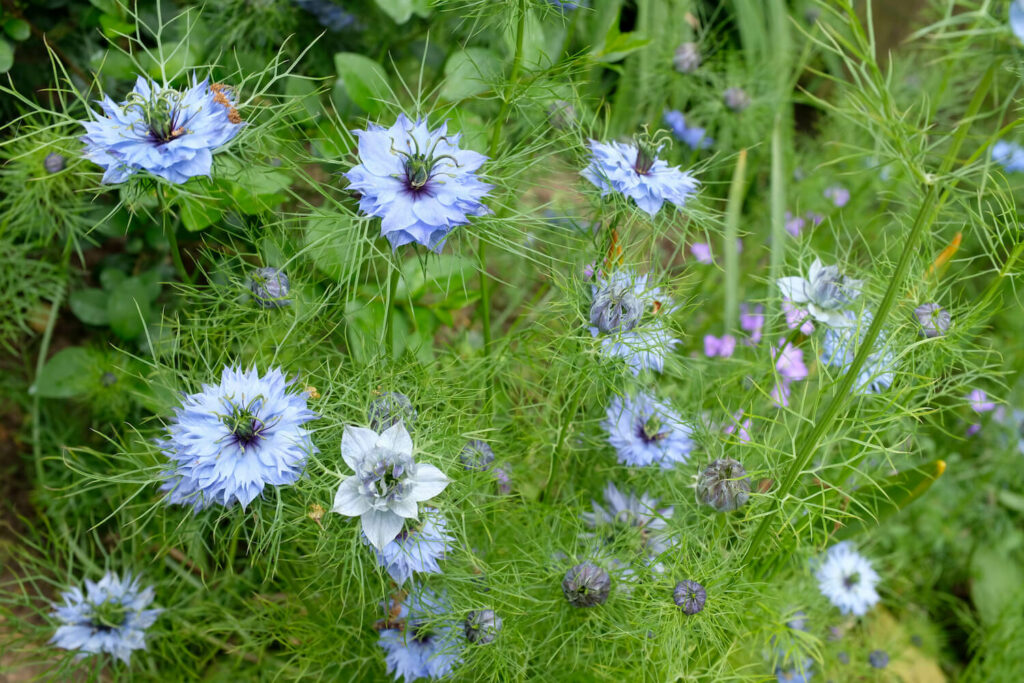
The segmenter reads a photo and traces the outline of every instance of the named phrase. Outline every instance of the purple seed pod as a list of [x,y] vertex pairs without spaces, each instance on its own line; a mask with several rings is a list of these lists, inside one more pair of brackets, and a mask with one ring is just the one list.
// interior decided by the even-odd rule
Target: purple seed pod
[[464,630],[467,640],[478,645],[485,645],[494,641],[502,628],[503,620],[491,608],[469,612],[464,623]]
[[491,466],[495,459],[495,455],[489,444],[480,440],[474,439],[468,442],[463,448],[460,453],[459,458],[465,470],[470,471],[487,471]]
[[722,458],[714,461],[704,469],[699,476],[696,488],[696,495],[698,502],[708,505],[720,512],[735,510],[744,505],[749,500],[750,485],[745,468],[737,461],[730,458]]
[[705,588],[698,582],[690,580],[683,580],[678,583],[674,589],[673,598],[676,605],[681,608],[684,613],[688,615],[693,615],[701,612],[704,608],[706,602],[707,596]]
[[250,289],[258,304],[264,308],[277,308],[290,305],[291,301],[286,298],[290,290],[290,283],[286,274],[274,267],[264,267],[256,270],[252,273],[250,281]]
[[60,153],[52,152],[45,157],[44,164],[45,170],[50,174],[54,174],[62,171],[65,167],[65,159]]
[[397,392],[387,392],[375,398],[371,402],[367,412],[369,426],[379,433],[400,422],[404,424],[407,430],[411,430],[416,420],[418,413],[407,396]]
[[687,42],[679,45],[674,54],[673,63],[674,67],[678,72],[686,74],[694,73],[701,64],[702,59],[699,47],[696,42]]
[[609,596],[611,585],[610,577],[607,571],[590,562],[585,562],[572,567],[566,574],[562,583],[562,588],[568,602],[575,607],[591,607],[603,604]]

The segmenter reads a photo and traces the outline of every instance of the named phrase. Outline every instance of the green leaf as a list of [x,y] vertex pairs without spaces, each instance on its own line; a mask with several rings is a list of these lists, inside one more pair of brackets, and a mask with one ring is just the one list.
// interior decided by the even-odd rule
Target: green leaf
[[104,14],[100,16],[100,24],[104,35],[109,38],[116,38],[123,35],[130,36],[134,34],[136,26],[132,23],[110,14]]
[[883,519],[903,509],[928,490],[947,468],[944,460],[937,460],[916,468],[903,471],[882,480],[878,488],[871,489],[858,494],[856,498],[856,508],[852,508],[848,511],[856,516],[845,523],[835,534],[836,539],[848,538],[865,529],[876,526]]
[[450,292],[461,296],[465,290],[466,282],[476,270],[476,265],[473,259],[459,255],[443,253],[438,255],[430,255],[423,265],[417,257],[404,261],[401,267],[401,272],[395,296],[400,301],[410,298],[417,299],[429,289],[442,292]]
[[325,274],[339,281],[347,281],[357,272],[361,264],[364,240],[361,233],[360,222],[353,216],[346,214],[325,214],[310,217],[306,230],[306,248],[315,265]]
[[14,50],[12,45],[4,39],[0,37],[0,73],[5,73],[14,65]]
[[1021,533],[1016,532],[1001,540],[997,545],[986,543],[978,546],[971,557],[970,572],[972,578],[970,590],[972,600],[983,624],[990,626],[996,623],[1005,609],[1014,604],[1014,598],[1024,583],[1024,572],[1012,555],[1012,550],[1021,543]]
[[69,298],[69,305],[73,313],[85,324],[99,326],[105,326],[109,324],[109,316],[107,310],[108,293],[101,289],[94,288],[73,291]]
[[93,355],[84,347],[70,347],[59,352],[47,361],[30,391],[43,398],[67,398],[88,393],[95,384],[97,377],[97,364]]
[[593,50],[591,56],[596,61],[604,63],[612,63],[622,60],[628,55],[648,45],[651,41],[635,33],[620,33],[617,25],[612,23],[605,37],[604,43]]
[[129,277],[111,291],[107,303],[107,311],[111,329],[119,337],[126,340],[135,339],[144,332],[147,321],[151,320],[153,316],[149,296],[149,291],[145,282],[137,277]]
[[430,13],[430,0],[375,0],[377,5],[394,21],[400,25],[406,23],[414,13],[421,17],[426,18]]
[[3,27],[8,36],[17,41],[23,41],[28,39],[31,34],[30,26],[28,22],[22,19],[10,18],[4,22]]
[[441,98],[450,101],[458,101],[486,91],[501,73],[501,59],[493,52],[485,48],[472,47],[451,54],[444,67],[445,79],[439,94]]
[[182,222],[187,230],[191,232],[199,231],[219,221],[225,212],[218,208],[212,198],[202,201],[183,195],[181,195],[176,203]]
[[334,55],[334,62],[337,75],[347,93],[360,108],[372,115],[382,112],[385,108],[385,103],[391,99],[391,90],[387,75],[383,67],[372,59],[357,53],[340,52]]
[[1008,509],[1013,510],[1019,513],[1024,513],[1024,496],[1008,490],[999,490],[996,497],[999,503]]
[[100,273],[99,279],[102,288],[108,291],[112,290],[125,280],[129,276],[123,271],[114,267],[106,267]]

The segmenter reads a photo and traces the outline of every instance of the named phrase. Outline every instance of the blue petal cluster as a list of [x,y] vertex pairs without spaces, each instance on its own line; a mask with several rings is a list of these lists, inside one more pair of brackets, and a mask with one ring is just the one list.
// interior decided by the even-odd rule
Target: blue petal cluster
[[294,4],[301,9],[313,15],[323,27],[333,32],[341,32],[355,23],[355,17],[329,0],[293,0]]
[[[375,550],[379,564],[386,568],[392,579],[400,585],[411,579],[413,572],[430,573],[442,573],[438,563],[452,547],[454,539],[448,532],[446,520],[440,512],[433,508],[424,508],[422,520],[417,528],[403,530],[399,535],[380,550]],[[364,542],[370,545],[369,541],[364,537]]]
[[664,468],[670,468],[679,463],[686,463],[694,446],[692,438],[693,429],[667,404],[644,392],[640,392],[634,397],[614,397],[607,411],[607,418],[603,424],[609,435],[609,442],[617,450],[619,462],[628,466],[642,466],[659,465]]
[[210,85],[206,79],[199,83],[193,75],[191,87],[183,92],[154,84],[140,76],[125,101],[117,104],[108,97],[99,102],[103,115],[93,112],[93,120],[80,122],[88,133],[80,139],[85,145],[84,156],[105,169],[103,183],[121,183],[139,171],[145,171],[179,185],[193,177],[210,175],[214,151],[232,139],[243,126],[234,107],[234,97],[231,90],[219,84]]
[[660,287],[648,286],[648,275],[640,275],[630,270],[621,270],[599,278],[592,288],[595,303],[601,302],[604,293],[613,288],[621,293],[623,289],[628,289],[628,282],[632,281],[632,300],[631,307],[636,306],[642,311],[639,317],[631,315],[627,326],[619,325],[618,330],[603,334],[597,326],[588,328],[594,338],[600,336],[601,352],[606,357],[624,359],[635,376],[644,370],[662,371],[666,357],[680,341],[672,336],[665,323],[664,315],[674,310],[674,305],[670,298],[662,295]]
[[1002,164],[1007,172],[1019,172],[1024,171],[1024,148],[1014,143],[1001,140],[993,144],[991,152],[993,161]]
[[458,634],[459,624],[444,618],[447,608],[446,601],[425,587],[409,594],[399,607],[397,620],[392,616],[388,623],[396,627],[380,630],[378,645],[386,652],[385,660],[387,672],[393,674],[395,679],[404,678],[407,683],[422,677],[438,679],[449,675],[460,661],[463,643]]
[[580,174],[600,189],[602,197],[614,192],[618,192],[634,200],[638,207],[653,217],[666,201],[682,208],[689,196],[696,192],[700,183],[690,174],[668,165],[665,161],[648,154],[642,155],[639,145],[619,142],[603,143],[591,139],[590,146],[592,157],[589,164]]
[[261,494],[266,485],[278,486],[292,484],[301,476],[308,456],[316,452],[305,424],[319,416],[307,409],[307,394],[287,391],[294,381],[288,381],[279,369],[272,368],[261,378],[255,368],[245,371],[225,366],[219,385],[205,384],[199,393],[185,396],[172,424],[167,427],[168,438],[159,443],[163,452],[172,462],[174,468],[164,473],[167,479],[161,488],[168,492],[167,503],[192,504],[197,511],[217,502],[227,508],[237,502],[244,507]]
[[152,625],[163,609],[147,609],[154,599],[154,588],[140,589],[139,579],[127,574],[122,578],[108,571],[99,582],[85,580],[86,590],[75,587],[60,594],[64,604],[54,604],[55,611],[50,614],[62,622],[49,642],[63,649],[80,651],[76,659],[83,658],[89,654],[109,653],[127,664],[133,651],[146,648],[145,630]]
[[672,131],[676,138],[694,150],[708,149],[714,144],[714,140],[706,134],[706,129],[696,126],[688,127],[684,114],[678,110],[666,110],[663,115],[663,121]]
[[582,512],[582,517],[587,526],[595,530],[605,527],[605,533],[597,533],[600,538],[614,542],[614,534],[629,529],[640,529],[643,541],[643,549],[652,558],[656,557],[667,550],[674,543],[666,520],[673,518],[674,506],[658,508],[658,500],[646,493],[642,493],[638,496],[633,492],[625,493],[619,490],[613,482],[608,482],[604,491],[604,500],[607,508],[592,500],[592,512]]
[[[839,373],[845,373],[852,363],[858,348],[871,323],[873,317],[870,312],[864,312],[859,319],[852,311],[844,311],[843,314],[849,322],[848,326],[837,328],[827,328],[822,344],[821,361]],[[860,370],[854,386],[855,390],[879,393],[891,386],[894,376],[895,354],[887,347],[884,335],[879,335],[875,342],[875,347]]]
[[481,201],[492,187],[479,179],[476,172],[487,159],[483,154],[458,148],[460,134],[448,135],[446,123],[431,132],[425,120],[411,121],[402,113],[392,127],[386,128],[370,123],[367,130],[356,131],[360,163],[345,173],[352,189],[360,193],[359,206],[364,213],[381,218],[381,235],[387,238],[394,248],[410,243],[417,243],[439,252],[453,227],[468,224],[469,217],[491,213]]

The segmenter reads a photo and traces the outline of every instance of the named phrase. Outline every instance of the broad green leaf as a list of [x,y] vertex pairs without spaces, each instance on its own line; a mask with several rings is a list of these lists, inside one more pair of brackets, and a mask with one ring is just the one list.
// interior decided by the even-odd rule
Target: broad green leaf
[[104,326],[109,325],[109,318],[107,307],[108,293],[102,289],[94,288],[73,291],[69,297],[69,305],[73,313],[83,322],[89,325]]
[[70,347],[59,352],[46,362],[30,392],[44,398],[67,398],[85,394],[94,386],[97,379],[97,364],[94,355],[82,347]]
[[373,60],[361,54],[344,52],[334,54],[334,62],[337,75],[347,93],[356,104],[366,112],[372,115],[382,112],[385,108],[385,103],[391,99],[391,90],[387,74],[382,66]]
[[1014,596],[1021,590],[1024,583],[1024,572],[1013,556],[1013,548],[1020,543],[1019,531],[997,544],[986,543],[978,546],[973,553],[970,564],[971,582],[970,592],[972,601],[983,624],[990,626],[997,622],[1005,608],[1014,604]]
[[456,52],[449,56],[444,69],[445,81],[440,90],[440,98],[450,101],[458,101],[486,91],[501,73],[501,60],[497,55],[488,49],[477,47],[471,47],[462,51]]
[[364,241],[361,232],[360,222],[353,216],[346,214],[325,214],[311,216],[306,229],[306,249],[316,266],[327,275],[339,281],[347,281],[357,272],[361,264]]
[[31,31],[29,23],[22,19],[10,18],[4,21],[3,27],[8,36],[17,41],[23,41],[28,39],[31,35]]
[[429,16],[430,12],[430,0],[375,0],[376,4],[394,21],[400,25],[406,23],[414,13],[421,17],[425,18]]
[[620,33],[617,26],[612,23],[605,37],[604,43],[593,50],[591,56],[596,61],[606,63],[612,63],[622,60],[628,55],[650,44],[650,40],[635,33]]
[[144,332],[146,323],[153,317],[148,290],[145,282],[137,277],[130,277],[121,283],[111,291],[107,301],[107,310],[111,330],[119,337],[126,340],[135,339]]
[[459,255],[443,253],[428,256],[424,264],[417,257],[404,261],[401,267],[402,272],[396,290],[396,299],[403,300],[411,297],[415,300],[428,291],[438,293],[450,293],[461,296],[464,292],[466,280],[476,271],[476,265],[473,259]]
[[100,273],[99,278],[102,289],[109,291],[112,290],[125,280],[129,276],[122,270],[115,267],[106,267]]
[[108,14],[104,14],[100,16],[100,24],[104,35],[109,38],[116,38],[123,35],[133,36],[136,27],[133,23],[123,20],[118,17]]
[[177,202],[178,211],[183,224],[188,231],[193,232],[199,231],[219,221],[223,215],[223,210],[219,209],[213,199],[198,200],[181,194]]
[[0,38],[0,73],[5,73],[14,65],[14,51],[13,47],[9,42],[2,38]]
[[946,464],[944,460],[937,460],[916,468],[903,471],[879,481],[879,487],[863,491],[859,491],[855,499],[856,507],[847,511],[860,519],[851,519],[834,534],[837,539],[847,538],[867,528],[876,526],[880,521],[904,508],[924,493],[945,472]]

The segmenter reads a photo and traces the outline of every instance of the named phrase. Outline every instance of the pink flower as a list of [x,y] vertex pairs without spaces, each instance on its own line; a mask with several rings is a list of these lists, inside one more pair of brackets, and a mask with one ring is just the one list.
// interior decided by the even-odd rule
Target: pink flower
[[824,192],[824,196],[832,200],[833,204],[837,207],[841,208],[847,204],[850,198],[850,191],[843,187],[837,185],[827,188]]
[[710,247],[707,243],[693,243],[690,248],[691,253],[698,262],[707,265],[713,263],[713,260]]
[[788,382],[783,381],[775,384],[770,395],[773,402],[780,407],[788,407],[789,403],[790,390]]
[[802,230],[806,226],[806,221],[803,217],[795,216],[790,212],[786,210],[785,215],[785,229],[794,237],[799,237]]
[[986,392],[980,389],[975,389],[968,394],[967,398],[970,403],[973,410],[978,413],[981,414],[994,410],[996,406],[994,402],[989,401]]
[[824,218],[822,214],[815,212],[808,212],[806,215],[807,219],[809,219],[816,228],[819,225],[823,222]]
[[749,418],[742,420],[743,414],[741,410],[731,416],[732,423],[723,427],[723,433],[728,434],[735,434],[740,443],[749,443],[751,439],[749,431],[753,421]]
[[731,357],[734,352],[736,344],[735,338],[731,335],[726,334],[719,338],[712,335],[706,335],[704,338],[704,351],[706,356],[710,358],[716,356],[725,358]]
[[775,359],[775,367],[783,381],[787,383],[804,380],[808,377],[809,372],[803,360],[803,350],[791,344],[783,347],[784,341],[780,341],[778,347],[771,350],[773,359]]
[[783,297],[782,306],[786,320],[787,327],[790,329],[795,329],[799,327],[801,333],[805,335],[810,335],[815,329],[809,313],[806,309],[800,308],[794,305],[787,299]]
[[749,333],[750,337],[747,341],[749,345],[754,345],[758,344],[762,337],[762,330],[764,322],[764,307],[759,304],[755,306],[749,306],[745,303],[741,303],[740,307],[741,311],[739,320],[741,328]]

